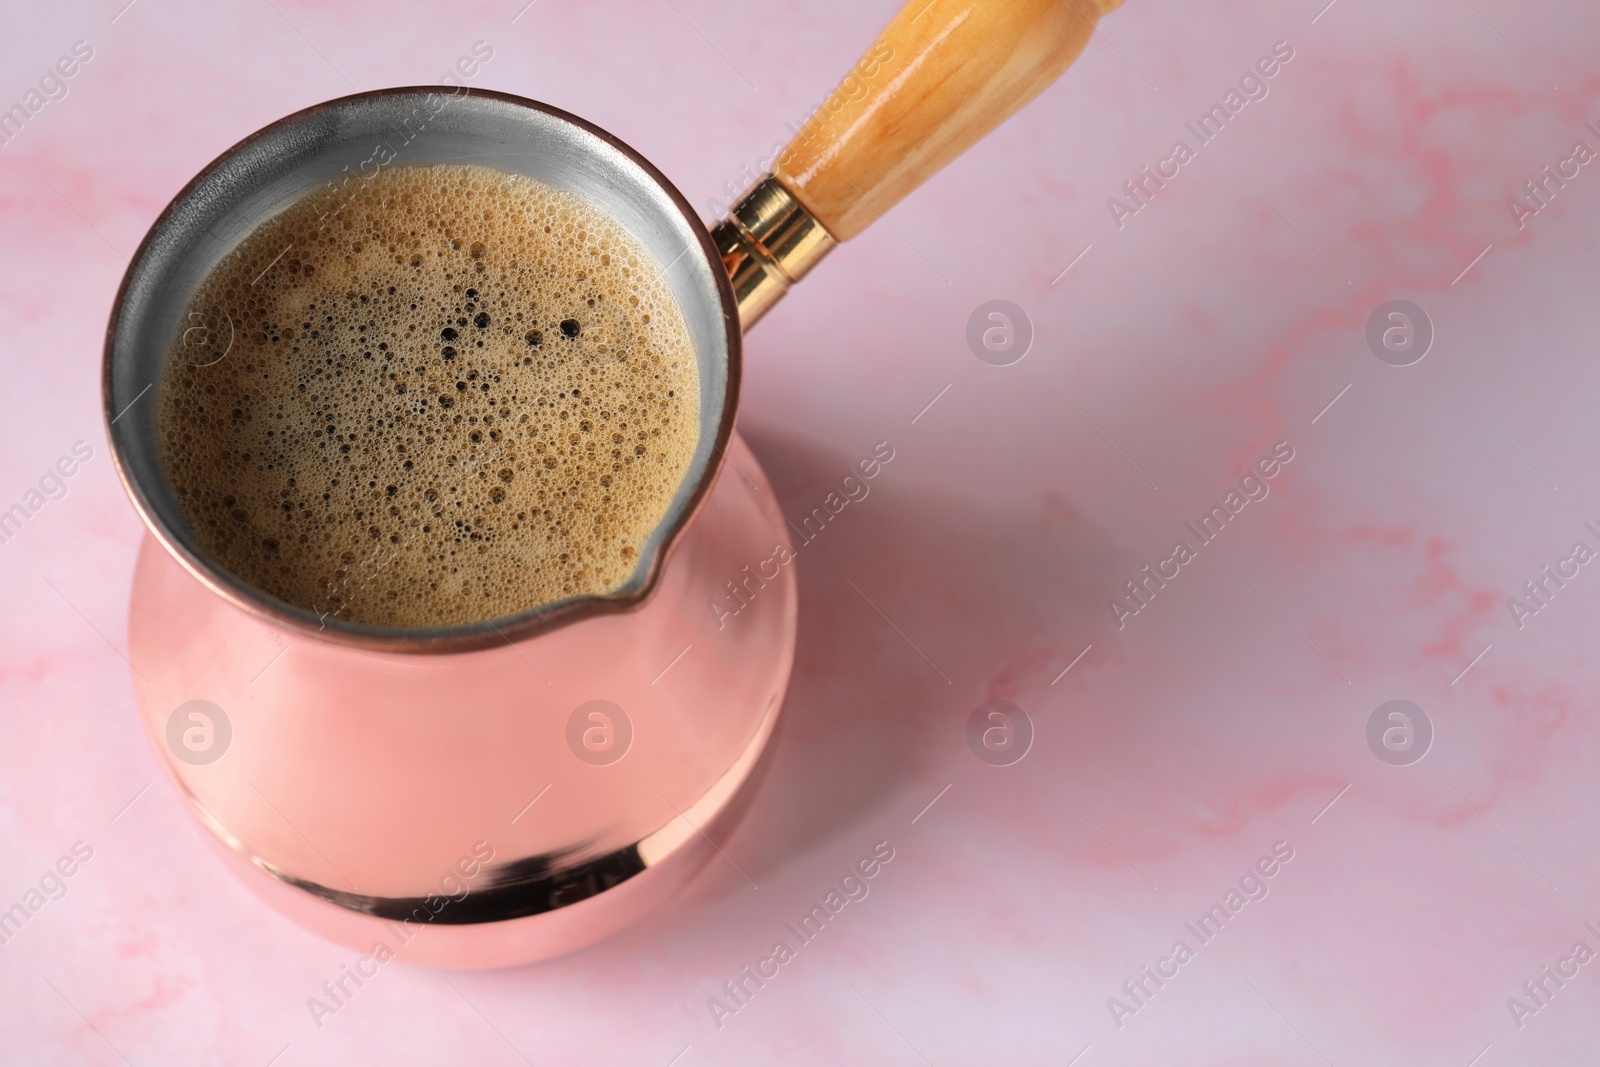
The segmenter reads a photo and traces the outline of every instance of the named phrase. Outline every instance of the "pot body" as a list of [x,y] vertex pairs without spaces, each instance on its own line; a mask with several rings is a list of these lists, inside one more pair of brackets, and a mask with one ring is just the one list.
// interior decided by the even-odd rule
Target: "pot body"
[[136,691],[149,736],[172,781],[253,888],[290,918],[362,954],[381,943],[407,962],[450,967],[502,967],[567,953],[606,936],[657,906],[710,856],[774,728],[793,660],[797,607],[793,564],[762,574],[756,566],[789,541],[781,511],[753,455],[736,435],[715,485],[669,558],[654,595],[630,613],[602,614],[499,647],[444,655],[370,651],[279,628],[210,590],[153,538],[146,537],[133,584],[129,632]]

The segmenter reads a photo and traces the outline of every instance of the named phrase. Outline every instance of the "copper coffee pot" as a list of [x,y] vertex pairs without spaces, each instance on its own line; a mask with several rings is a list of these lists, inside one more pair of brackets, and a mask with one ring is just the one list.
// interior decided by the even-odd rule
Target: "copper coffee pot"
[[[671,182],[628,146],[583,120],[534,101],[476,89],[396,88],[333,100],[280,120],[230,149],[195,178],[160,215],[129,266],[110,319],[104,365],[105,412],[116,467],[149,532],[139,558],[130,608],[130,658],[146,729],[173,782],[249,885],[295,920],[363,953],[440,966],[503,966],[562,954],[598,940],[653,909],[714,855],[772,732],[793,661],[797,596],[788,528],[756,460],[735,433],[742,334],[841,241],[847,241],[1052,82],[1084,48],[1099,18],[1121,0],[911,0],[824,102],[763,178],[709,232]],[[333,211],[352,184],[392,164],[472,163],[526,176],[575,194],[616,218],[661,263],[692,335],[701,383],[701,441],[684,482],[627,583],[608,594],[567,599],[504,618],[435,629],[384,628],[311,613],[247,586],[198,546],[159,465],[155,388],[198,284],[257,224],[307,195],[328,195]],[[733,619],[711,605],[731,593],[745,605]],[[347,579],[356,596],[369,561],[356,561]]]

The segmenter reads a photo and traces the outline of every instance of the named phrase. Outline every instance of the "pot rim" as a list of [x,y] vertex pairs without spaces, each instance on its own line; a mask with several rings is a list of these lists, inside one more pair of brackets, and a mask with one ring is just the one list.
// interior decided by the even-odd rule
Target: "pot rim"
[[[372,651],[408,654],[446,654],[476,651],[512,643],[595,617],[633,611],[643,606],[658,590],[668,557],[701,509],[724,464],[738,408],[742,366],[742,333],[737,302],[727,273],[705,225],[684,196],[666,176],[631,146],[603,129],[560,108],[513,94],[474,88],[443,90],[437,86],[404,86],[346,95],[304,108],[255,131],[217,156],[177,193],[153,223],[124,271],[108,322],[102,362],[102,399],[109,446],[117,475],[149,532],[196,578],[222,598],[271,624],[310,638]],[[660,188],[697,240],[720,297],[727,358],[724,395],[708,462],[681,509],[658,530],[643,575],[630,579],[628,591],[584,595],[547,603],[514,615],[446,627],[413,628],[381,627],[318,616],[249,586],[178,536],[131,472],[123,454],[124,442],[112,425],[122,413],[113,410],[113,369],[118,327],[124,318],[130,287],[151,246],[179,208],[224,164],[265,136],[336,109],[366,100],[425,95],[481,97],[536,111],[574,127],[621,154]]]

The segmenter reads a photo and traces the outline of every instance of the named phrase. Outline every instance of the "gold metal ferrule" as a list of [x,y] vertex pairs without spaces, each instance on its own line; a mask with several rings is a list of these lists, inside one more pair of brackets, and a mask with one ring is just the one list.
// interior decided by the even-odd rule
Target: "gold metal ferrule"
[[747,331],[838,243],[828,231],[776,178],[768,174],[732,207],[729,216],[712,227],[711,237],[729,275],[738,304],[742,329]]

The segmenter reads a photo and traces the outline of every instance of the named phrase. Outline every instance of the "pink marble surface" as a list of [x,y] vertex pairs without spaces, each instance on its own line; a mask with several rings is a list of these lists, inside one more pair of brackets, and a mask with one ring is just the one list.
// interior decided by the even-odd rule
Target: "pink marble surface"
[[[21,901],[77,842],[93,855],[0,951],[0,1062],[21,1064],[678,1063],[1565,1065],[1590,1062],[1600,1029],[1600,965],[1571,957],[1576,942],[1600,950],[1600,860],[1596,860],[1600,582],[1585,565],[1528,618],[1506,603],[1600,524],[1594,306],[1600,166],[1583,166],[1520,226],[1506,202],[1585,142],[1600,149],[1600,9],[1571,0],[1336,0],[1128,0],[1061,83],[823,267],[750,337],[742,425],[792,514],[808,510],[875,440],[891,441],[897,459],[801,560],[801,647],[770,777],[718,862],[672,908],[607,944],[540,967],[452,976],[393,964],[319,1029],[305,1003],[351,956],[269,913],[218,864],[145,745],[124,660],[128,583],[141,531],[106,458],[97,391],[101,330],[127,256],[172,193],[228,144],[286,112],[359,88],[434,81],[480,38],[495,55],[474,83],[550,101],[607,127],[656,162],[697,205],[708,205],[825,93],[894,9],[893,3],[676,1],[405,4],[111,2],[10,7],[0,39],[0,104],[18,100],[79,39],[94,55],[0,152],[0,327],[8,386],[0,395],[0,509],[20,501],[79,440],[94,452],[0,552],[0,909]],[[707,1003],[880,840],[895,852],[870,889],[720,1027]],[[1106,204],[1280,40],[1295,54],[1228,126],[1119,229]],[[1295,458],[1121,629],[1108,603],[1281,440]],[[1021,304],[1038,335],[1026,359],[1005,368],[979,362],[963,340],[969,313],[991,297]],[[1375,359],[1364,338],[1369,313],[1394,297],[1421,304],[1437,331],[1427,358],[1403,369]],[[996,769],[967,750],[967,716],[990,698],[1025,707],[1037,736],[1023,761]],[[1422,706],[1436,735],[1420,763],[1391,767],[1367,747],[1368,716],[1396,697]],[[1280,841],[1294,856],[1204,945],[1187,928]],[[1182,939],[1194,952],[1162,986],[1123,992]]]

